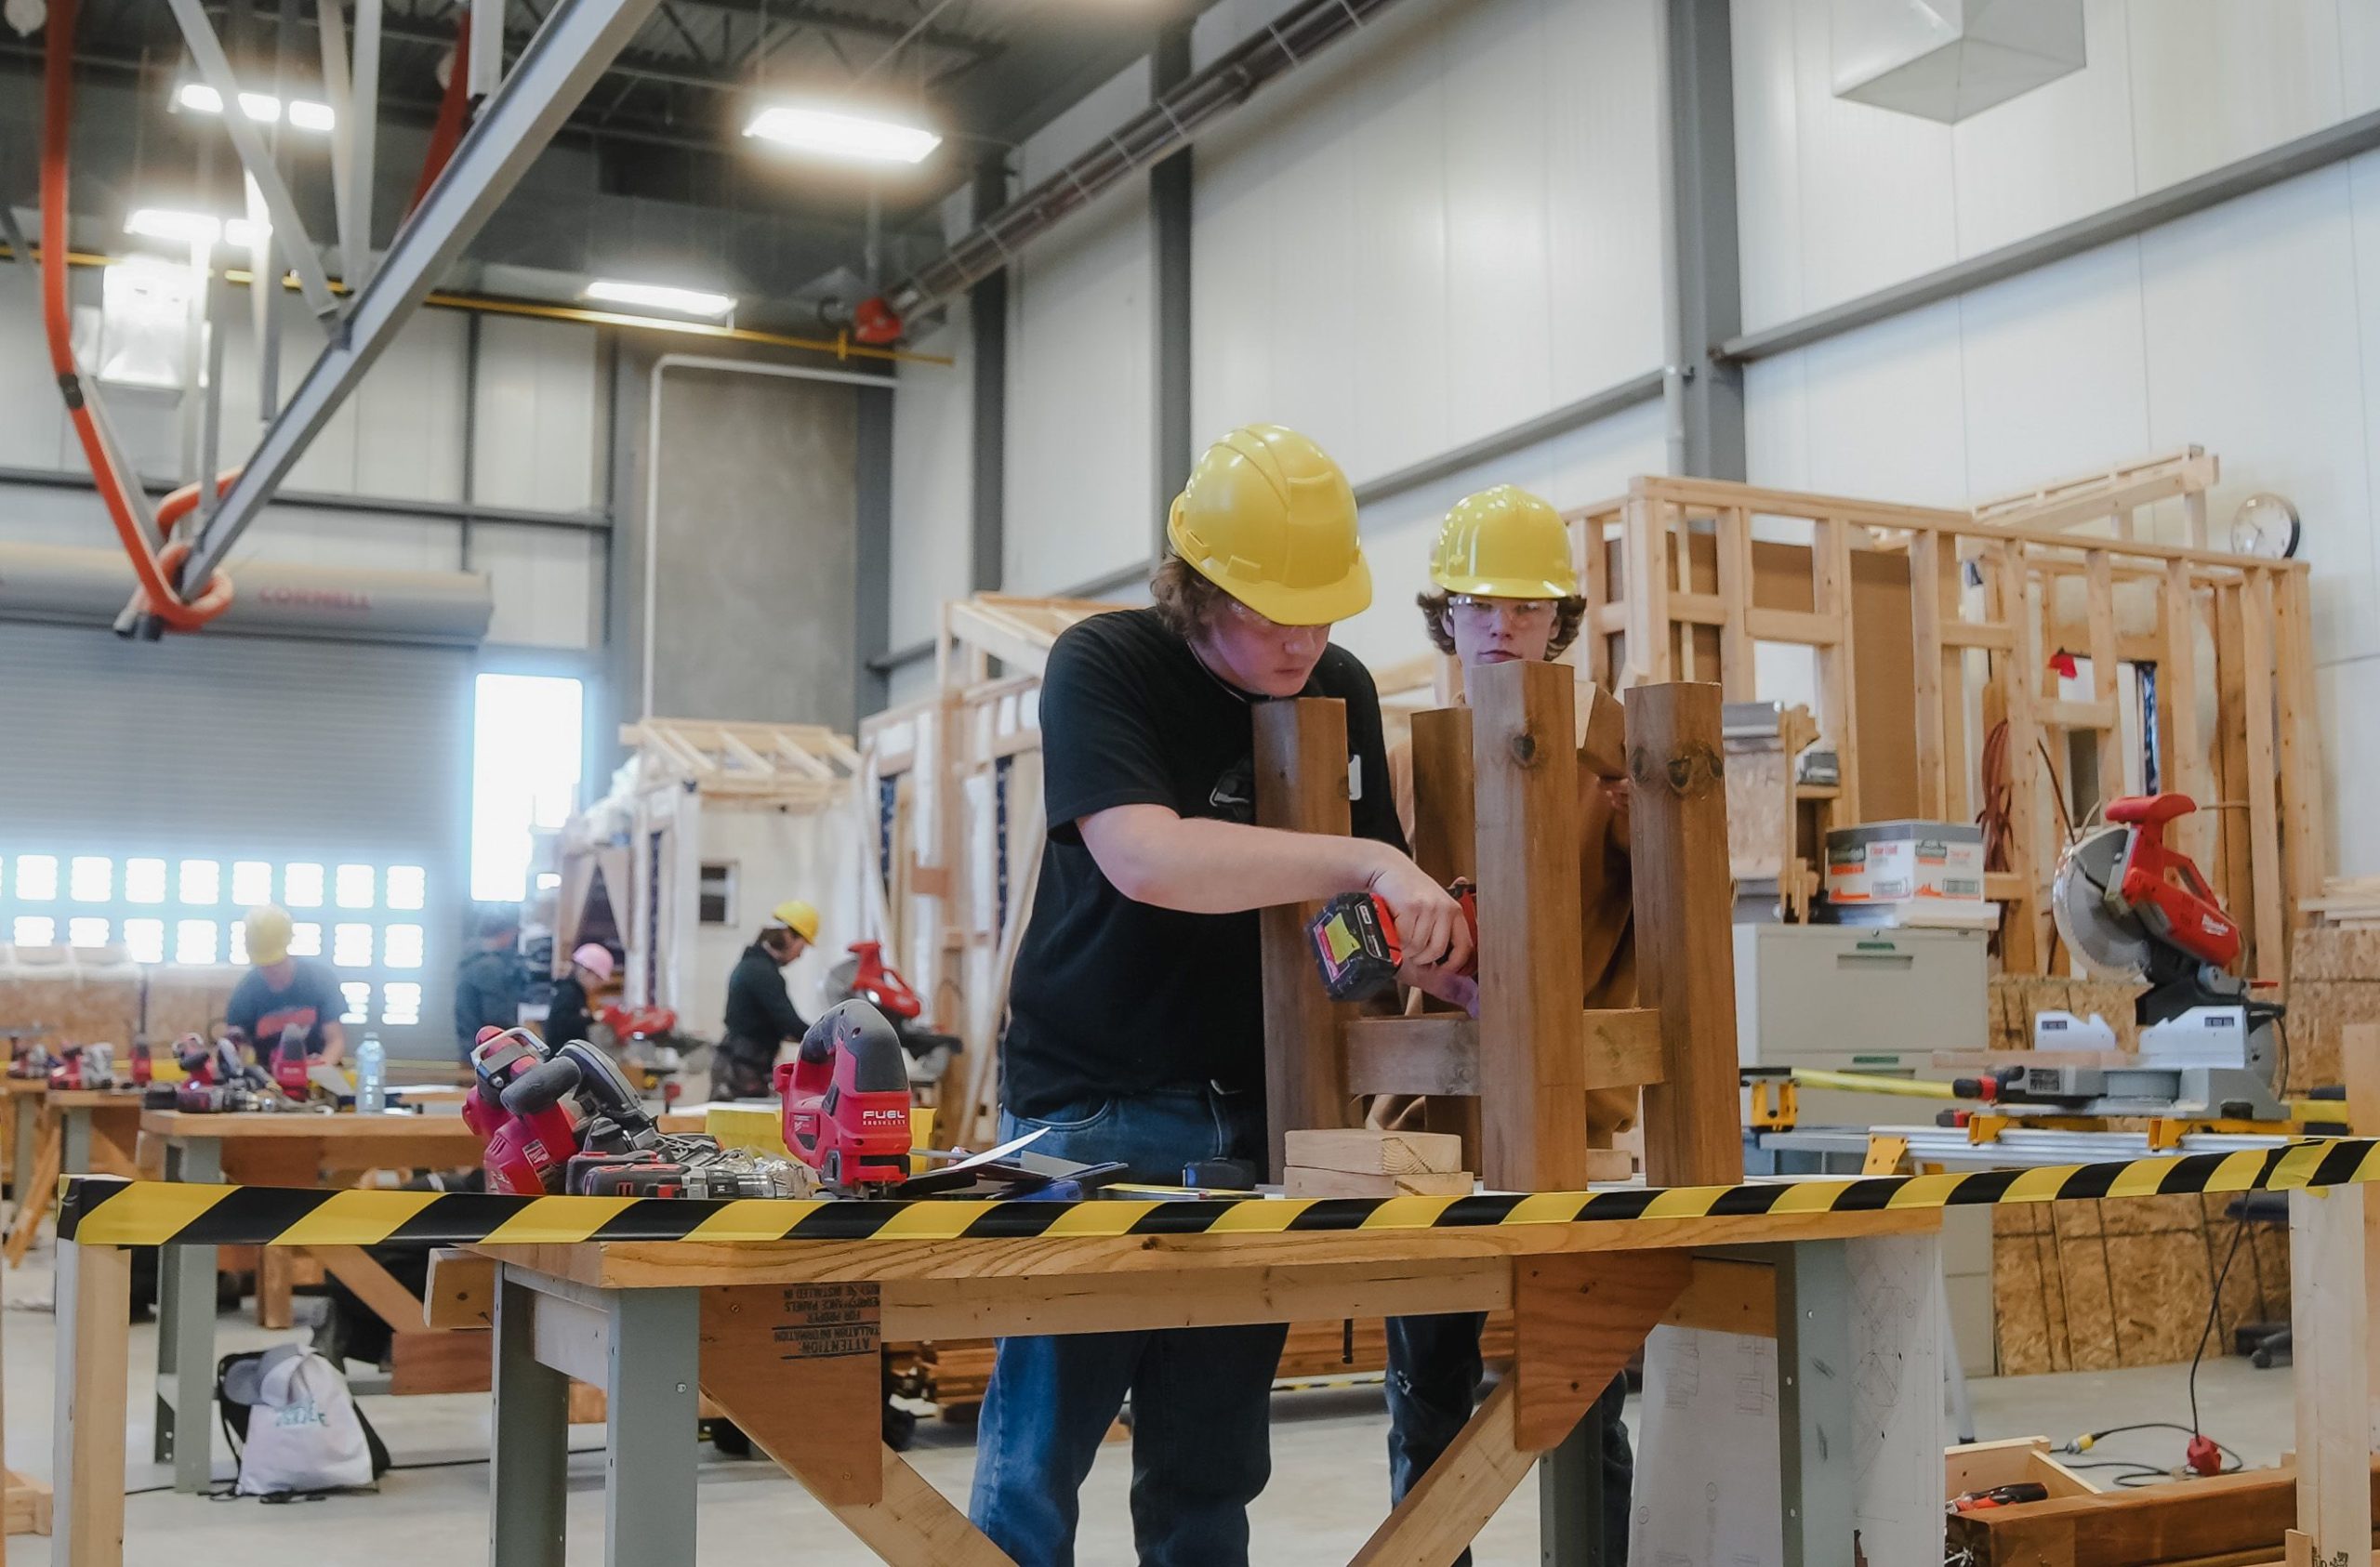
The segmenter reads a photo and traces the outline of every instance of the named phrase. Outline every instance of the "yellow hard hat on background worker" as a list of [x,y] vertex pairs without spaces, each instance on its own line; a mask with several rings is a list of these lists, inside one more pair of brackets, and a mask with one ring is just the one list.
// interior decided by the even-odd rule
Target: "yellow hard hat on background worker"
[[806,902],[795,900],[781,902],[771,911],[771,928],[780,927],[791,930],[805,942],[814,943],[820,928],[820,915],[814,906]]
[[245,955],[251,964],[261,967],[279,963],[288,956],[294,934],[292,916],[281,907],[267,904],[250,908],[244,920]]
[[1350,618],[1370,605],[1372,580],[1357,538],[1355,500],[1342,470],[1312,440],[1280,426],[1260,425],[1239,428],[1207,449],[1170,509],[1167,533],[1171,546],[1190,566],[1235,599],[1279,625],[1323,625]]
[[1561,600],[1580,595],[1567,529],[1559,513],[1546,501],[1514,485],[1502,484],[1463,498],[1447,515],[1433,553],[1430,580],[1444,592],[1485,598]]

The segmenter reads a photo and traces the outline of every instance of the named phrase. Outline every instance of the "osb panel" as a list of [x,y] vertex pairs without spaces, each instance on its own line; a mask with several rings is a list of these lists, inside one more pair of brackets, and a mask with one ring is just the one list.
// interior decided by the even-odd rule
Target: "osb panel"
[[2119,1282],[2114,1293],[2113,1330],[2119,1363],[2131,1366],[2188,1360],[2204,1325],[2212,1282],[2202,1235],[2190,1231],[2141,1234],[2109,1233],[2104,1244],[2109,1279]]
[[2134,1002],[2146,987],[2134,983],[2027,975],[1997,975],[1990,980],[1989,1012],[1992,1049],[2030,1049],[2034,1015],[2044,1010],[2065,1010],[2083,1019],[2097,1013],[2114,1029],[2120,1048],[2132,1049],[2138,1047]]
[[2380,981],[2311,979],[2294,977],[2286,993],[2284,1089],[2298,1093],[2318,1085],[2335,1085],[2342,1081],[2341,1036],[2343,1029],[2359,1024],[2380,1023]]
[[20,967],[0,971],[0,1028],[38,1027],[40,1041],[53,1047],[100,1042],[123,1045],[133,1037],[139,1007],[139,969],[128,963],[98,969],[62,964],[52,973]]
[[2062,1297],[2054,1303],[2052,1297],[2056,1291],[2055,1269],[2044,1264],[2049,1244],[2047,1237],[2029,1232],[2001,1235],[1994,1244],[1993,1294],[1996,1323],[1998,1369],[2002,1375],[2030,1375],[2051,1371],[2069,1362],[2063,1331]]
[[2103,1231],[2109,1235],[2143,1235],[2184,1231],[2196,1236],[2204,1224],[2197,1194],[2184,1193],[2112,1201],[2093,1205],[2100,1208]]
[[2294,980],[2380,981],[2380,928],[2324,927],[2306,927],[2294,934],[2290,972]]
[[149,969],[148,1035],[153,1043],[167,1043],[185,1033],[198,1033],[210,1038],[222,1019],[231,993],[246,970],[238,967],[163,965]]

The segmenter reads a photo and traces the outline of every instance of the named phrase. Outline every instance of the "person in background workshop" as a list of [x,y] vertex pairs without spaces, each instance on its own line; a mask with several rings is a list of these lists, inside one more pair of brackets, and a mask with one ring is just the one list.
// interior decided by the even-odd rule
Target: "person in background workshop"
[[587,942],[573,951],[569,972],[553,984],[543,1037],[551,1044],[588,1039],[593,1025],[589,997],[610,981],[615,968],[611,952],[600,943]]
[[[1330,625],[1367,608],[1372,593],[1351,489],[1338,466],[1311,441],[1279,426],[1239,428],[1206,451],[1171,508],[1150,608],[1097,614],[1065,630],[1049,652],[1040,701],[1048,836],[1038,889],[1013,975],[1004,1055],[1002,1139],[1040,1130],[1036,1152],[1085,1162],[1125,1161],[1136,1180],[1178,1182],[1186,1163],[1224,1156],[1265,1165],[1264,1050],[1257,909],[1369,889],[1388,902],[1416,959],[1461,966],[1470,943],[1457,903],[1406,856],[1389,795],[1377,693],[1361,663],[1329,641]],[[1248,1506],[1269,1478],[1269,1398],[1285,1329],[1267,1325],[1000,1339],[981,1415],[971,1516],[1019,1567],[1064,1567],[1074,1561],[1079,1487],[1127,1395],[1133,1408],[1131,1509],[1142,1567],[1236,1567],[1248,1561]],[[1353,836],[1305,835],[1255,826],[1252,707],[1300,694],[1345,702]]]
[[715,1053],[711,1096],[716,1100],[765,1099],[774,1093],[773,1073],[781,1043],[800,1040],[810,1026],[791,1002],[783,972],[815,942],[820,926],[819,912],[810,903],[796,900],[778,903],[754,942],[746,949],[730,975],[725,1008],[723,1038]]
[[319,961],[294,957],[290,952],[294,928],[289,913],[274,905],[250,908],[244,921],[245,952],[252,968],[232,992],[225,1009],[225,1024],[266,1056],[274,1050],[288,1027],[305,1028],[309,1055],[329,1065],[343,1060],[345,999],[332,968]]
[[475,949],[458,965],[454,995],[455,1026],[460,1053],[468,1059],[483,1027],[492,1026],[507,1030],[518,1026],[524,985],[516,948],[519,931],[519,915],[516,907],[492,907],[481,915]]
[[[1567,528],[1550,504],[1514,486],[1501,485],[1460,500],[1444,521],[1430,563],[1432,588],[1417,597],[1432,643],[1459,660],[1465,677],[1491,664],[1556,658],[1577,637],[1585,611],[1571,557]],[[1470,1420],[1482,1380],[1481,1313],[1392,1319],[1387,1323],[1392,1501],[1401,1501]],[[1605,777],[1582,761],[1579,772],[1585,1007],[1602,1008],[1636,1005],[1627,781]],[[1616,1378],[1583,1418],[1598,1438],[1602,1469],[1602,1564],[1625,1564],[1633,1457],[1622,1416],[1625,1377]],[[1636,1120],[1636,1090],[1606,1090],[1588,1094],[1589,1142],[1602,1147]],[[1400,815],[1408,831],[1414,819],[1411,752],[1407,744],[1389,758]],[[1615,703],[1609,692],[1583,684],[1578,732],[1584,740],[1591,705]],[[1476,1011],[1473,981],[1437,986],[1438,993]]]

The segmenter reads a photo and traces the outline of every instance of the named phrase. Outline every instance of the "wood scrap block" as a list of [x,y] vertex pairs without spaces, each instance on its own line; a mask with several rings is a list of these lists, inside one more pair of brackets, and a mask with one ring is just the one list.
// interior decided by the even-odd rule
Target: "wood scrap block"
[[1422,1131],[1378,1131],[1365,1128],[1293,1130],[1286,1133],[1285,1149],[1289,1166],[1369,1175],[1401,1175],[1456,1172],[1462,1169],[1460,1138]]
[[1403,1196],[1465,1196],[1474,1191],[1474,1178],[1468,1172],[1412,1172],[1398,1174],[1368,1174],[1290,1165],[1284,1173],[1285,1194],[1291,1198],[1384,1198]]

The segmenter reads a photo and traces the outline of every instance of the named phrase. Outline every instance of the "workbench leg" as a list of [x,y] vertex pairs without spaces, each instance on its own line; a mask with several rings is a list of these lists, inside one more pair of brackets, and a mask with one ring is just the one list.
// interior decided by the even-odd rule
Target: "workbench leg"
[[38,1136],[39,1094],[13,1094],[12,1196],[20,1211],[29,1200]]
[[1540,1456],[1539,1473],[1541,1567],[1626,1567],[1625,1562],[1606,1561],[1603,1552],[1604,1513],[1604,1434],[1601,1409],[1593,1406],[1560,1445]]
[[494,1336],[494,1427],[490,1474],[492,1567],[563,1567],[566,1521],[568,1377],[537,1361],[534,1352],[535,1295],[497,1269]]
[[2373,1515],[2369,1481],[2373,1433],[2372,1360],[2365,1187],[2350,1185],[2289,1192],[2296,1456],[2296,1531],[2309,1537],[2311,1562],[2320,1567],[2368,1564]]
[[62,1118],[60,1169],[63,1174],[90,1174],[93,1128],[93,1113],[88,1108],[73,1108],[66,1110]]
[[1834,1567],[1854,1560],[1854,1436],[1850,1349],[1851,1287],[1845,1242],[1802,1242],[1779,1249],[1776,1271],[1783,1567]]
[[606,1567],[695,1567],[697,1429],[701,1311],[697,1289],[624,1289],[609,1292],[606,1466]]
[[59,1247],[57,1368],[54,1402],[52,1567],[120,1567],[123,1561],[130,1254],[121,1248],[69,1244]]
[[[172,1376],[173,1397],[158,1396],[153,1456],[175,1465],[175,1490],[189,1494],[203,1493],[211,1487],[218,1255],[214,1245],[168,1246],[160,1249],[158,1333],[160,1379]],[[214,1139],[198,1139],[166,1147],[166,1179],[194,1183],[213,1183],[220,1179],[220,1146]]]

